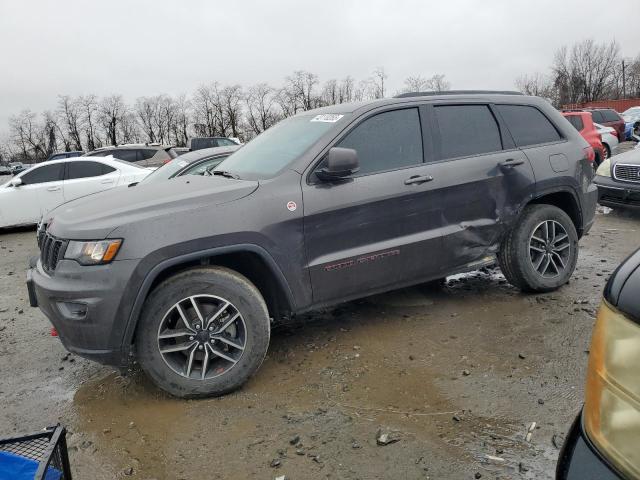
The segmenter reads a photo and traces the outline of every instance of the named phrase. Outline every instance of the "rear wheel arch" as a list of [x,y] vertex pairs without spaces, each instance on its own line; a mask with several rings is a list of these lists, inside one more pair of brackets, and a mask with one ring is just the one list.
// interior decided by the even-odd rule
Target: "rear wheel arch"
[[546,192],[532,199],[527,205],[536,204],[546,204],[556,206],[565,212],[571,219],[576,229],[579,239],[582,235],[583,231],[583,221],[581,208],[575,192],[567,190],[559,190]]
[[261,247],[254,245],[237,245],[196,252],[178,257],[165,260],[153,268],[144,280],[137,297],[130,316],[123,344],[126,350],[134,343],[137,327],[142,309],[147,299],[158,285],[170,278],[182,272],[204,266],[221,266],[237,272],[245,277],[256,286],[265,300],[270,316],[277,320],[286,316],[295,309],[295,300],[284,275],[269,253]]

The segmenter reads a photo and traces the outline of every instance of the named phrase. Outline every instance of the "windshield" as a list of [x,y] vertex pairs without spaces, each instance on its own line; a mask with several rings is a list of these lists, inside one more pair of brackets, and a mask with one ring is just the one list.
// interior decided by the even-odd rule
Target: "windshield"
[[179,157],[163,165],[155,170],[141,181],[140,183],[153,183],[166,180],[170,178],[174,175],[180,170],[189,164],[189,162],[182,159]]
[[238,176],[243,179],[265,179],[273,177],[307,150],[326,132],[338,123],[344,123],[346,115],[323,114],[325,115],[308,115],[292,117],[282,121],[267,130],[241,148],[218,166],[215,171],[227,171]]

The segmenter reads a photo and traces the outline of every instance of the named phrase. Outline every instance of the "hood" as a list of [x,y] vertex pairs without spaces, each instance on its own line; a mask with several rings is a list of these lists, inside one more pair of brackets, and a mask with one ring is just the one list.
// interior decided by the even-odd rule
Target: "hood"
[[50,230],[53,235],[68,239],[102,239],[119,226],[136,223],[163,216],[184,213],[204,207],[211,207],[234,201],[251,194],[258,188],[258,181],[235,180],[223,177],[184,176],[157,183],[139,184],[133,188],[119,187],[68,202],[51,211],[43,220],[47,223],[52,222]]
[[625,164],[640,165],[640,149],[635,148],[628,151],[611,157],[611,163],[615,165],[615,164],[620,163]]

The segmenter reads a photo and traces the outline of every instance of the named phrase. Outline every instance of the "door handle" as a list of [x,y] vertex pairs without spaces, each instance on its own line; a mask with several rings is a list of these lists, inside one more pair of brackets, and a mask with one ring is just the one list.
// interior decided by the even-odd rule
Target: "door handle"
[[520,159],[515,159],[511,158],[500,162],[497,164],[501,167],[508,168],[512,168],[512,167],[524,164],[524,160]]
[[433,181],[433,177],[429,175],[414,175],[405,180],[403,184],[408,185],[420,184],[428,182]]
[[110,184],[114,183],[114,180],[112,179],[106,179],[101,181],[101,184]]
[[53,187],[49,187],[48,186],[47,191],[53,192],[58,191],[60,191],[60,187],[59,186],[55,186]]

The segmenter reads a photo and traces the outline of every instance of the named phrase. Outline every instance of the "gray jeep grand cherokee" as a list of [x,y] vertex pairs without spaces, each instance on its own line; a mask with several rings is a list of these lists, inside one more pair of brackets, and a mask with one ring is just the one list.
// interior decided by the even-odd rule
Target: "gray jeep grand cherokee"
[[587,159],[588,145],[577,132],[546,100],[522,95],[460,92],[446,95],[412,94],[397,98],[340,105],[304,112],[280,122],[221,163],[211,176],[181,177],[128,189],[116,189],[63,205],[44,218],[40,254],[27,273],[31,305],[39,306],[57,330],[67,350],[109,365],[125,366],[134,357],[160,388],[180,397],[220,395],[239,387],[258,369],[268,349],[271,322],[312,309],[475,269],[498,260],[508,281],[524,291],[550,291],[566,283],[575,268],[579,239],[593,224],[597,192],[592,182],[593,168]]

